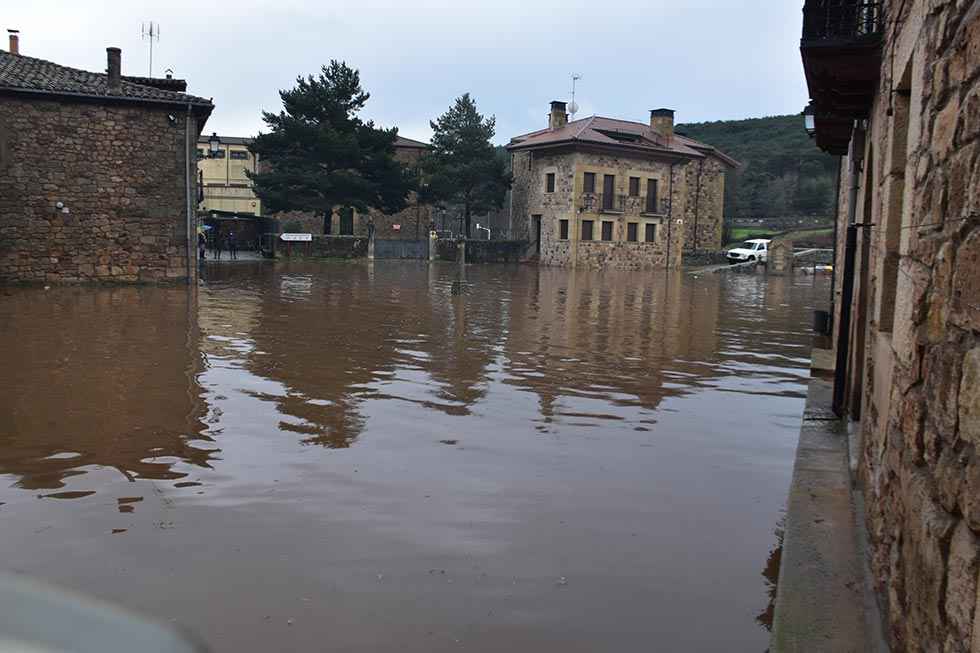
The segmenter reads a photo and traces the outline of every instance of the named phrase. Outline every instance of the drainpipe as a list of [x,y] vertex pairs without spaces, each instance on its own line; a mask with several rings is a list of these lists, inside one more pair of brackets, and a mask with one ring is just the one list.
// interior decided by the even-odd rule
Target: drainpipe
[[665,266],[669,273],[670,267],[671,235],[672,231],[672,215],[673,195],[672,191],[673,187],[673,172],[674,164],[671,163],[669,175],[668,194],[668,208],[667,221],[668,227],[666,257]]
[[699,233],[698,229],[699,219],[699,204],[702,182],[704,159],[699,160],[699,167],[696,190],[695,202],[694,225],[694,237],[693,250],[698,252]]
[[844,268],[842,274],[842,294],[840,312],[840,322],[838,328],[833,399],[833,410],[838,417],[842,417],[846,411],[844,406],[848,372],[847,363],[849,354],[851,314],[854,290],[854,274],[857,238],[856,207],[863,156],[864,129],[857,125],[852,135],[851,146],[851,157],[849,173],[847,229],[844,256]]
[[[835,192],[834,196],[835,200],[834,213],[833,236],[833,251],[832,266],[837,267],[838,242],[839,202],[841,180],[842,160],[839,156],[837,172],[835,183]],[[837,276],[834,272],[831,276],[830,303],[829,303],[831,319],[833,319]]]
[[[191,171],[192,123],[192,108],[188,102],[185,123],[185,193],[186,215],[186,260],[187,282],[190,286],[193,280],[193,272],[197,264],[196,247],[194,247],[192,194],[193,194]],[[196,138],[192,139],[196,148]]]

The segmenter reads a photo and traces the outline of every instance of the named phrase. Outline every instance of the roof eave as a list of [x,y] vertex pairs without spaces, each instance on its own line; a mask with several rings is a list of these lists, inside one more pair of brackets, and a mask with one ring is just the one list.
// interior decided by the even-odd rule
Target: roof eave
[[214,108],[213,102],[201,102],[198,98],[188,99],[187,101],[174,99],[168,100],[153,98],[138,98],[126,96],[102,95],[64,91],[53,91],[4,86],[0,86],[0,95],[22,95],[56,99],[60,98],[68,100],[109,104],[136,104],[156,106],[167,106],[185,108],[189,106],[196,113],[205,113],[208,117]]
[[607,151],[613,151],[620,152],[625,151],[654,157],[678,160],[691,160],[701,158],[705,155],[644,147],[638,147],[621,143],[609,144],[570,138],[538,144],[524,144],[520,143],[507,145],[506,149],[512,152],[522,150],[539,150],[556,148],[571,145],[576,147],[600,149]]

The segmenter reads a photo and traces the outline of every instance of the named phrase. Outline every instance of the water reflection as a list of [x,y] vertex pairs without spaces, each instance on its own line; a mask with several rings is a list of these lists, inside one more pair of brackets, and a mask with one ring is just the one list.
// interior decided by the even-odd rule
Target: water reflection
[[[0,474],[11,474],[17,486],[31,491],[63,488],[67,479],[97,467],[110,467],[128,479],[180,479],[188,466],[209,468],[214,452],[202,430],[205,405],[195,378],[201,367],[197,344],[196,298],[183,289],[93,288],[57,288],[46,291],[25,288],[6,290],[0,309],[0,339],[8,345],[5,349],[5,371],[0,382],[3,405],[0,415]],[[95,492],[87,490],[42,493],[49,498],[78,498]]]

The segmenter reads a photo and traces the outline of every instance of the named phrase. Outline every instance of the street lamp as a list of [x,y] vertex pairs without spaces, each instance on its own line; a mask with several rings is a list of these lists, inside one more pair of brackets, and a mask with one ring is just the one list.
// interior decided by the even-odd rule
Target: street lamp
[[218,152],[221,141],[214,131],[208,140],[209,148],[209,158],[215,158]]
[[805,107],[803,112],[804,124],[804,129],[811,138],[816,134],[815,117],[815,108],[812,102]]

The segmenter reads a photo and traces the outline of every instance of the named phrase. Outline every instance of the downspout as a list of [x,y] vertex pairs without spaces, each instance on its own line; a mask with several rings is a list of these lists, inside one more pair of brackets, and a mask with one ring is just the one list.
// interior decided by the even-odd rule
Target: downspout
[[[852,146],[849,176],[847,228],[844,256],[844,268],[842,274],[842,294],[840,312],[840,323],[838,327],[833,399],[833,411],[841,418],[845,412],[844,402],[848,375],[847,364],[849,354],[851,313],[854,289],[854,274],[857,238],[856,211],[856,204],[863,157],[863,139],[858,136],[863,133],[860,127],[856,127],[852,136]],[[857,141],[861,141],[860,148]]]
[[674,169],[675,163],[671,162],[670,166],[668,193],[668,212],[667,216],[668,230],[667,239],[666,262],[666,267],[669,272],[671,266],[671,262],[670,258],[671,254],[672,228],[673,218],[672,220],[673,198]]
[[[193,210],[192,197],[193,193],[191,169],[191,145],[192,141],[191,132],[192,111],[191,104],[188,102],[185,123],[185,184],[186,218],[186,261],[187,283],[192,285],[194,278],[193,272],[197,263],[196,249],[193,242]],[[194,141],[196,146],[196,137]]]
[[698,229],[699,219],[699,203],[702,185],[703,167],[704,159],[699,160],[699,168],[696,189],[695,203],[694,224],[694,236],[693,251],[698,251],[699,233]]
[[[838,156],[838,165],[835,183],[835,192],[834,196],[835,200],[834,213],[833,238],[833,251],[832,266],[837,267],[839,216],[840,212],[839,207],[840,188],[841,184],[842,158]],[[832,320],[834,314],[835,296],[837,275],[834,273],[831,274],[830,301],[829,305],[831,318]]]

